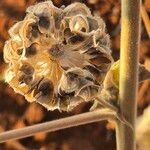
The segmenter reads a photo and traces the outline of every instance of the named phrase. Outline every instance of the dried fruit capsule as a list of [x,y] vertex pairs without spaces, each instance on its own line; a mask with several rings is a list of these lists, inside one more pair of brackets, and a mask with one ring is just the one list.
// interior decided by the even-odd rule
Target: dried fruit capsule
[[92,15],[88,7],[82,3],[74,3],[64,8],[56,8],[51,1],[44,1],[46,2],[41,2],[27,8],[26,15],[23,21],[17,23],[9,30],[10,38],[6,43],[4,49],[4,60],[9,64],[8,69],[6,72],[6,82],[17,92],[25,96],[26,99],[31,102],[34,101],[38,102],[49,110],[58,109],[68,111],[82,102],[93,98],[93,95],[97,93],[113,61],[110,48],[110,40],[109,36],[105,31],[105,24],[101,18]]

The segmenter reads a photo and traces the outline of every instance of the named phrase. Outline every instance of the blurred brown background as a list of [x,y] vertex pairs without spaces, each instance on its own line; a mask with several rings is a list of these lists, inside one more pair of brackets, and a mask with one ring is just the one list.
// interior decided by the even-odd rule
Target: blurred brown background
[[[115,150],[115,133],[113,129],[111,129],[111,125],[106,122],[99,122],[101,123],[96,123],[59,131],[47,134],[43,133],[39,133],[32,137],[23,139],[16,141],[8,142],[4,144],[0,144],[0,150],[107,150]],[[77,108],[71,113],[61,113],[57,111],[49,112],[42,107],[38,104],[34,103],[30,104],[21,96],[15,93],[8,85],[1,81],[0,84],[0,132],[7,130],[23,127],[41,122],[49,121],[55,119],[83,112],[88,111],[90,104],[83,104]],[[110,34],[112,41],[112,46],[113,56],[116,61],[119,57],[120,37],[120,0],[53,0],[54,4],[59,7],[62,5],[66,6],[76,1],[80,1],[90,7],[93,13],[98,13],[105,20],[108,32]],[[25,11],[27,7],[41,0],[0,0],[0,73],[2,76],[5,66],[3,59],[3,47],[5,42],[9,37],[8,33],[8,29],[17,21],[23,19],[25,15]],[[150,41],[146,31],[143,22],[141,32],[142,38],[140,50],[140,62],[146,65],[147,68],[150,68]],[[144,108],[150,104],[150,83],[146,81],[139,86],[138,99],[138,115],[142,114]],[[150,16],[150,0],[144,0],[143,3],[145,8]]]

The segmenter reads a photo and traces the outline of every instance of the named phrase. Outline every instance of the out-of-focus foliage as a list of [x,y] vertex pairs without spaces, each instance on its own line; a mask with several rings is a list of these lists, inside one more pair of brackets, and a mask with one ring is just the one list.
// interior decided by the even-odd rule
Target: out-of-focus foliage
[[149,150],[150,146],[150,105],[149,107],[145,109],[143,115],[138,118],[137,123],[136,136],[138,144],[139,150]]

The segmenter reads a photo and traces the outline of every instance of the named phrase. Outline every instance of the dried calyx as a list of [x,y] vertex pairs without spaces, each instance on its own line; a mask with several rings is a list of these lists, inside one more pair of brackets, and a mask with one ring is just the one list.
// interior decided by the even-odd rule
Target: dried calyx
[[84,101],[92,100],[93,96],[101,89],[101,85],[107,72],[112,64],[113,60],[111,56],[110,43],[109,35],[105,32],[105,24],[101,18],[97,16],[93,16],[88,8],[83,3],[74,3],[63,9],[55,7],[51,1],[47,1],[28,7],[26,16],[23,21],[17,23],[9,30],[10,38],[6,43],[4,49],[4,58],[7,64],[9,63],[5,78],[9,85],[18,93],[24,95],[27,100],[31,102],[35,101],[41,104],[49,110],[59,109],[62,110],[69,111],[80,103]]

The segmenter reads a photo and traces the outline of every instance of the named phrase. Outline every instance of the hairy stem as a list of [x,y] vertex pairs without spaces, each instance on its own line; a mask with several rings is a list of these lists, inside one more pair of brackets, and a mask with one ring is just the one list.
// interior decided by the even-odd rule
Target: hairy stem
[[128,122],[132,125],[133,129],[133,130],[124,124],[118,121],[117,124],[116,130],[117,142],[117,150],[135,150],[135,127],[136,111],[137,107],[136,100],[137,87],[138,83],[138,54],[140,34],[140,0],[122,0],[122,4],[121,23],[121,49],[120,62],[120,66],[119,97],[119,102],[120,110],[122,114]]
[[107,109],[101,109],[103,110],[92,111],[94,112],[89,112],[73,116],[52,121],[31,126],[20,129],[19,129],[8,131],[5,132],[0,134],[0,143],[10,140],[18,139],[31,136],[35,134],[35,133],[42,132],[51,132],[56,131],[58,130],[67,128],[77,126],[86,124],[100,121],[110,119],[115,119],[115,112],[111,111]]

